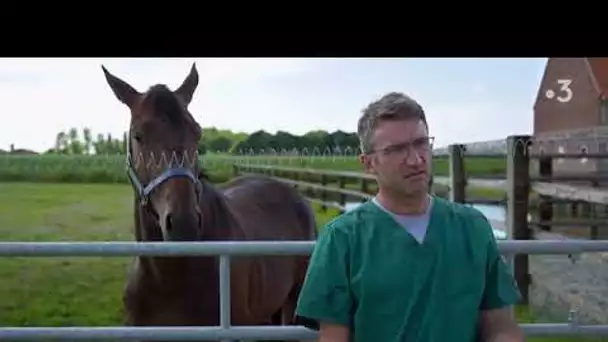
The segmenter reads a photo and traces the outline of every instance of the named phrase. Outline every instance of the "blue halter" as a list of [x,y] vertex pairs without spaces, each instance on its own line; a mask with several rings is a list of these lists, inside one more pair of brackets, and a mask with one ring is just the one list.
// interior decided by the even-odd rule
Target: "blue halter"
[[[145,185],[140,181],[134,168],[130,143],[131,137],[129,133],[126,143],[127,143],[126,150],[127,155],[126,162],[126,169],[128,177],[134,189],[138,195],[143,206],[147,206],[149,203],[151,193],[158,187],[171,178],[184,177],[193,182],[196,187],[196,192],[199,200],[202,194],[202,188],[203,186],[200,180],[190,168],[178,167],[171,167],[167,169],[160,175]],[[198,161],[196,159],[194,165],[197,165]]]

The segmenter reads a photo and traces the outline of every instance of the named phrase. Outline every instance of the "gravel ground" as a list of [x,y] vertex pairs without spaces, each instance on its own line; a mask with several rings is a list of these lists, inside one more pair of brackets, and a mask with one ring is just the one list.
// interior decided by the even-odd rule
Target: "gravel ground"
[[[567,322],[570,310],[576,310],[578,321],[582,324],[608,324],[608,250],[607,252],[582,254],[573,262],[566,254],[550,255],[529,255],[529,269],[532,279],[532,284],[530,288],[530,306],[535,318],[545,322]],[[575,239],[551,232],[535,231],[535,240],[573,240]],[[506,231],[505,223],[501,221],[490,220],[492,225],[496,229]]]
[[[530,302],[536,316],[546,321],[566,321],[570,310],[576,308],[579,322],[587,324],[608,324],[608,252],[601,253],[589,253],[581,255],[573,262],[565,255],[530,255],[530,272],[532,276],[532,285],[530,291]],[[535,234],[538,240],[558,239],[563,240],[568,239],[558,234],[539,232]]]

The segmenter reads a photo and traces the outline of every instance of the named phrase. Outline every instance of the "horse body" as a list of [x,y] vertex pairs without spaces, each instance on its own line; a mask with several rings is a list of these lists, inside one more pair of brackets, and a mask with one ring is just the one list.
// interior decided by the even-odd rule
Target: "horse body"
[[[316,225],[314,213],[304,198],[298,194],[296,190],[286,185],[265,177],[240,177],[224,188],[229,202],[234,209],[237,225],[243,233],[243,240],[310,240],[316,238]],[[260,323],[277,313],[277,307],[282,307],[282,324],[291,324],[300,287],[304,279],[308,262],[308,256],[254,256],[252,260],[249,278],[241,283],[248,282],[251,290],[246,301],[250,303],[256,321]],[[242,274],[237,271],[232,273],[237,282]],[[247,263],[248,258],[240,257],[234,261]],[[241,318],[235,317],[236,324],[249,324],[239,322]],[[237,299],[240,295],[233,290],[232,294]]]
[[[213,186],[196,164],[176,167],[172,158],[168,165],[145,166],[132,160],[133,156],[172,152],[174,156],[183,157],[188,152],[174,152],[176,147],[189,151],[195,150],[201,130],[186,109],[198,81],[198,75],[193,65],[190,75],[176,91],[172,92],[165,88],[156,86],[143,95],[105,70],[107,80],[118,99],[130,107],[132,115],[132,130],[128,137],[127,159],[128,173],[135,190],[134,213],[136,241],[253,241],[315,240],[316,236],[316,224],[313,211],[305,198],[290,186],[264,176],[244,176],[238,177],[221,186]],[[134,258],[123,295],[127,326],[219,326],[219,258],[215,256],[195,257],[156,257],[143,256]],[[305,276],[309,256],[288,255],[284,256],[247,256],[231,257],[231,325],[244,325],[293,324],[295,307],[300,288]]]
[[[134,261],[124,298],[128,316],[127,324],[146,326],[155,325],[219,325],[219,270],[216,257],[140,257]],[[205,237],[205,241],[297,240],[310,240],[315,238],[315,225],[314,214],[308,204],[293,188],[264,177],[241,177],[230,182],[219,191],[209,184],[205,184],[201,205],[203,223],[211,234]],[[280,311],[283,324],[291,324],[299,289],[305,275],[308,256],[244,256],[231,258],[231,303],[232,325],[277,324],[270,319]],[[140,210],[136,210],[137,231],[148,229],[140,226],[155,223]]]

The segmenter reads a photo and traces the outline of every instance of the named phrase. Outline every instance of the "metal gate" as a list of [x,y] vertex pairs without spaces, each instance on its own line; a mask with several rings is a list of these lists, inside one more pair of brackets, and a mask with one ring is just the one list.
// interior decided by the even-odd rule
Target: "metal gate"
[[[288,241],[272,242],[254,242],[120,242],[41,242],[37,243],[5,242],[0,243],[0,257],[100,256],[111,257],[144,255],[151,256],[180,256],[195,255],[220,256],[220,326],[214,327],[0,327],[0,340],[18,341],[23,340],[35,341],[50,340],[112,340],[117,341],[156,340],[313,340],[317,337],[314,331],[298,326],[241,326],[235,327],[230,325],[230,294],[228,290],[230,286],[230,257],[240,255],[303,255],[310,254],[315,242]],[[608,252],[608,241],[528,241],[502,240],[497,242],[501,253],[510,257],[515,254],[579,254],[587,252]],[[568,323],[542,324],[521,324],[527,336],[549,335],[608,336],[608,325],[579,325],[575,320]]]

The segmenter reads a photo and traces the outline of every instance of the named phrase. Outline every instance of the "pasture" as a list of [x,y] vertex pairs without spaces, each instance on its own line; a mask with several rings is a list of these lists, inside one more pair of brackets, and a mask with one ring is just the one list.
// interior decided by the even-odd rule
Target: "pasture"
[[[92,257],[63,257],[59,258],[0,258],[0,309],[0,320],[2,326],[62,326],[85,325],[93,326],[120,325],[122,321],[122,291],[129,258],[115,257],[110,258]],[[0,183],[0,239],[7,241],[83,241],[132,240],[132,190],[127,184],[64,184],[19,182],[19,183]],[[598,339],[548,338],[534,338],[527,341],[599,341]],[[525,308],[518,308],[517,316],[520,322],[534,321]],[[322,214],[318,211],[317,216],[319,228],[336,214],[334,213]]]

